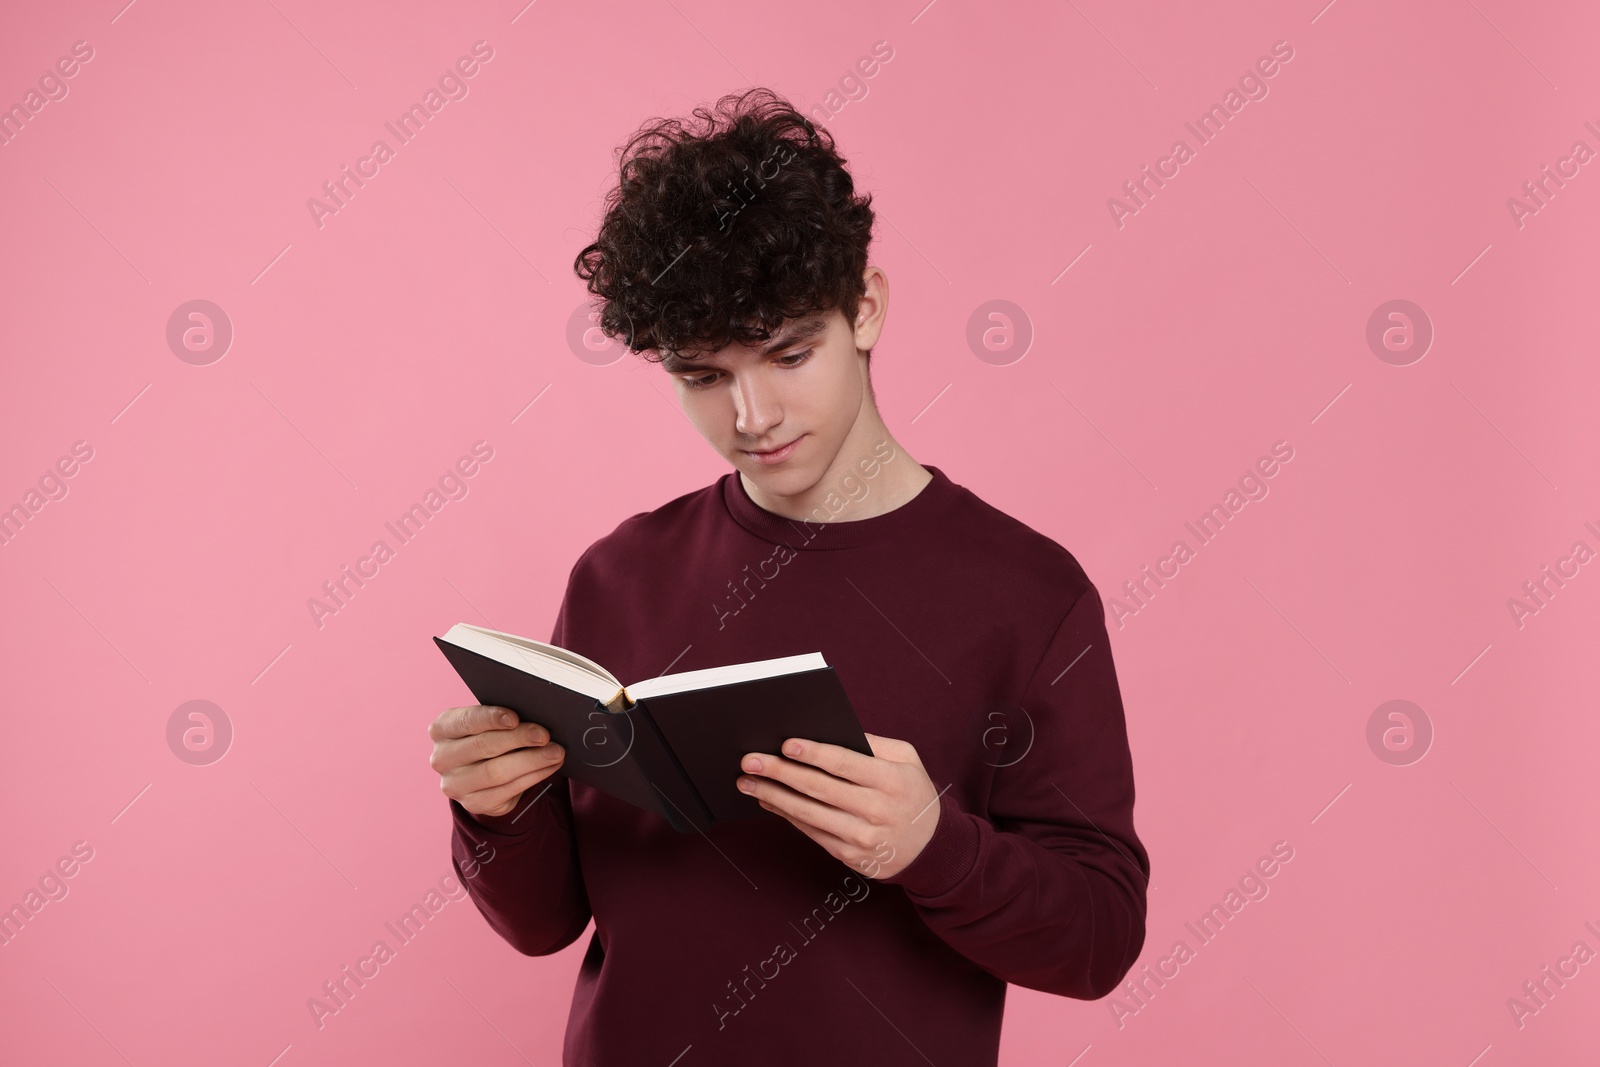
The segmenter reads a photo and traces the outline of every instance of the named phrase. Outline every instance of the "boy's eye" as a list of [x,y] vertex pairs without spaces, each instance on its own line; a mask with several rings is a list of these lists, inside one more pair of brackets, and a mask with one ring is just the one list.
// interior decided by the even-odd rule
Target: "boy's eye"
[[[700,389],[707,388],[715,384],[719,379],[721,371],[714,371],[700,376],[682,378],[683,383],[690,389]],[[801,352],[791,353],[778,357],[778,362],[787,367],[793,367],[798,366],[811,356],[815,350],[806,350]]]

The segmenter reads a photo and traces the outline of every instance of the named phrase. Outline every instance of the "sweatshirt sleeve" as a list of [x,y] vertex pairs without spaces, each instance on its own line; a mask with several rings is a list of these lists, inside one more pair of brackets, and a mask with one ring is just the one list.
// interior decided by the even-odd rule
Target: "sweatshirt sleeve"
[[1026,686],[1020,709],[1013,708],[1001,726],[1008,732],[1003,752],[987,748],[985,759],[996,766],[987,812],[965,812],[947,791],[939,799],[939,821],[927,845],[905,869],[880,881],[901,886],[928,927],[960,953],[990,973],[1013,984],[1078,999],[1098,999],[1115,989],[1139,955],[1144,942],[1149,859],[1133,828],[1134,780],[1123,710],[1099,593],[1089,584],[1059,624]]
[[[451,848],[453,869],[490,925],[517,951],[533,956],[553,954],[574,942],[585,931],[592,916],[578,856],[568,778],[557,773],[523,794],[514,810],[500,816],[472,815],[452,798],[449,802],[453,821]],[[550,642],[564,648],[569,607],[574,598],[571,575]]]

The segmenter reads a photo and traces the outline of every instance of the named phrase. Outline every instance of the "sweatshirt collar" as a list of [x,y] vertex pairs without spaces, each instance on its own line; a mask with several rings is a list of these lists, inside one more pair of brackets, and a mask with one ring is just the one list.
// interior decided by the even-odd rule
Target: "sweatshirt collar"
[[[943,507],[951,501],[959,489],[939,468],[930,464],[921,464],[933,477],[912,499],[887,512],[861,519],[823,522],[827,504],[820,505],[813,520],[790,519],[761,508],[748,495],[737,470],[725,474],[720,481],[721,495],[732,518],[742,527],[769,543],[786,545],[797,550],[821,550],[850,548],[914,538]],[[858,483],[871,487],[872,480],[857,476]],[[848,499],[841,491],[838,499]]]

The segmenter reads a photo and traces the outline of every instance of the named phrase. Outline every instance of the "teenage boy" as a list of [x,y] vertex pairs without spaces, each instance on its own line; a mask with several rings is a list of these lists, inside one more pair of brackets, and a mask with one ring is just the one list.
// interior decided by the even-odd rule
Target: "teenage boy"
[[453,815],[452,857],[483,916],[519,952],[544,956],[569,946],[595,921],[570,1008],[562,1062],[597,1067],[656,1065],[996,1064],[1007,982],[1076,999],[1101,998],[1118,985],[1143,947],[1149,859],[1132,826],[1135,780],[1101,598],[1071,553],[905,453],[878,415],[868,365],[887,316],[887,276],[866,261],[873,217],[826,133],[765,89],[694,111],[700,126],[659,119],[629,141],[598,237],[574,264],[602,304],[600,326],[668,373],[687,417],[734,469],[709,486],[627,519],[574,564],[550,640],[630,678],[817,651],[835,668],[866,731],[872,756],[798,737],[728,768],[771,814],[684,836],[663,819],[555,773],[565,760],[601,755],[560,751],[543,728],[486,705],[446,710],[432,726],[433,760]]

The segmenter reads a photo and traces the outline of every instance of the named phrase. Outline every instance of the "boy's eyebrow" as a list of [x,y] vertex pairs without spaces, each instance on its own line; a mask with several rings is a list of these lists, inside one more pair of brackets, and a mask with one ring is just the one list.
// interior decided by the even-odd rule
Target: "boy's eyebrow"
[[[820,314],[798,320],[784,329],[761,349],[761,355],[766,356],[827,331],[828,319]],[[681,373],[690,371],[722,369],[709,364],[689,361],[669,352],[661,360],[663,368],[670,373]]]

